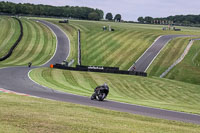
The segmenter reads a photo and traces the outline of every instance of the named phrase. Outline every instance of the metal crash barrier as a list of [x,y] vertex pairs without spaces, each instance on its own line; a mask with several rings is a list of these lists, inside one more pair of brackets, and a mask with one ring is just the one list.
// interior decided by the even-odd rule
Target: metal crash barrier
[[76,71],[80,71],[95,72],[107,73],[120,74],[132,75],[141,76],[147,77],[147,73],[144,72],[132,71],[119,70],[119,68],[117,67],[112,67],[96,66],[90,66],[76,65],[76,67],[69,67],[65,65],[59,64],[52,65],[52,63],[50,67],[53,68],[68,70]]

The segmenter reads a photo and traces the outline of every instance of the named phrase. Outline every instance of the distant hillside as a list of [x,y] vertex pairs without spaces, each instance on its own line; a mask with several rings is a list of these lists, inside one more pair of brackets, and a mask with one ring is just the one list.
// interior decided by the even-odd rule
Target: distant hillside
[[10,2],[6,2],[2,1],[1,3],[0,1],[0,13],[15,14],[35,15],[40,16],[49,16],[64,17],[80,19],[87,20],[99,20],[103,18],[104,13],[102,10],[85,7],[81,7],[75,6],[77,7],[69,6],[59,6],[41,5],[36,5],[28,3],[22,4],[20,3],[18,4]]

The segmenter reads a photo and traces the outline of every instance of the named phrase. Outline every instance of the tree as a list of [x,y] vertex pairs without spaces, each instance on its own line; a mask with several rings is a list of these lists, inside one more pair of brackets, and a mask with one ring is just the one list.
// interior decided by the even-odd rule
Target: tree
[[114,20],[120,22],[122,17],[121,16],[120,14],[116,14],[116,17],[115,15]]
[[99,9],[95,9],[86,7],[70,6],[59,6],[41,5],[43,4],[36,5],[28,3],[22,4],[20,3],[18,4],[10,2],[6,2],[0,1],[0,11],[1,13],[18,14],[38,15],[44,16],[42,15],[49,16],[66,17],[79,19],[83,19],[98,20],[103,19],[104,13],[103,11]]
[[89,12],[88,19],[91,20],[100,20],[99,14],[95,12],[91,12],[90,14]]
[[112,13],[107,13],[106,15],[106,19],[110,21],[114,18],[113,17]]
[[144,18],[142,17],[140,17],[137,19],[139,23],[144,23]]
[[95,12],[98,13],[99,17],[99,21],[101,19],[103,19],[104,13],[102,10],[96,9]]
[[148,16],[144,18],[145,23],[152,23],[153,19],[152,17]]

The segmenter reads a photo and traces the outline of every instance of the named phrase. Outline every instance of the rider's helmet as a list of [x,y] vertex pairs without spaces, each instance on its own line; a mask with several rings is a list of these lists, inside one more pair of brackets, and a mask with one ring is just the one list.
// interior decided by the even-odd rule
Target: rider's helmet
[[104,87],[108,86],[105,82],[103,85],[104,86],[106,86]]

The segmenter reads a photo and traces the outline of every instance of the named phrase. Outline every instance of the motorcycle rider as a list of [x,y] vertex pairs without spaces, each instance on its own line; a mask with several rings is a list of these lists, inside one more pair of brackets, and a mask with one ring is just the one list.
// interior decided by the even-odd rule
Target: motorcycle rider
[[28,65],[29,69],[32,65],[32,62],[29,62]]
[[92,96],[91,95],[91,100],[98,99],[96,100],[102,101],[106,98],[109,92],[109,88],[107,84],[106,83],[102,84],[104,85],[98,86],[94,89],[94,92]]

